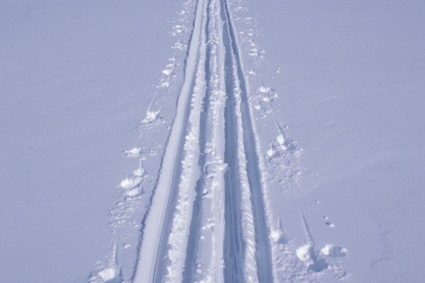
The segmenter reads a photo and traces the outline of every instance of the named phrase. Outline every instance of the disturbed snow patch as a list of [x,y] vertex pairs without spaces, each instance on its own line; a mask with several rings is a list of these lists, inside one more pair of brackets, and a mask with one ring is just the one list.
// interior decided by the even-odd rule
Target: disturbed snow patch
[[144,119],[142,121],[143,124],[148,124],[158,120],[159,118],[159,114],[161,110],[161,109],[156,110],[158,111],[150,110],[146,111],[146,115]]
[[128,158],[140,158],[142,149],[139,147],[135,147],[133,148],[128,150],[124,150],[123,152],[123,156],[127,157]]
[[327,270],[331,273],[337,278],[341,279],[346,277],[347,273],[342,268],[339,261],[333,260],[339,257],[346,256],[347,252],[347,249],[329,244],[320,249],[316,249],[315,243],[308,223],[302,211],[300,211],[301,221],[303,225],[306,239],[306,244],[303,245],[297,248],[296,253],[299,260],[304,263],[308,270],[317,273],[323,272]]
[[89,278],[89,283],[121,283],[122,281],[121,271],[120,267],[118,263],[117,254],[117,247],[115,242],[112,248],[111,254],[109,256],[108,262],[106,266],[102,266],[102,265],[99,261],[97,266],[99,266],[97,271],[93,272]]
[[337,246],[335,246],[331,244],[328,244],[324,246],[320,251],[322,254],[328,257],[343,257],[347,255],[348,250],[345,248]]

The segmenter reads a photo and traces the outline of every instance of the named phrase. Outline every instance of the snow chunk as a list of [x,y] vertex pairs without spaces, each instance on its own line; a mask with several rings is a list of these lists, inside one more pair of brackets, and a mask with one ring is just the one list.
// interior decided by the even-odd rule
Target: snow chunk
[[271,231],[270,236],[271,240],[276,243],[283,242],[285,242],[285,237],[283,233],[280,229],[276,229],[276,230]]
[[286,145],[286,141],[285,137],[283,133],[279,134],[276,138],[276,141],[278,145],[279,150],[284,151],[286,151],[288,149]]
[[335,246],[331,244],[328,244],[324,246],[320,251],[323,255],[330,257],[343,257],[347,255],[348,250],[345,248],[337,246]]
[[171,75],[171,74],[173,71],[173,69],[166,69],[162,70],[162,73],[167,76]]
[[179,25],[175,25],[174,27],[173,25],[173,29],[176,34],[182,33],[183,31],[183,26]]
[[170,85],[170,83],[168,82],[163,82],[158,86],[164,88],[168,88]]
[[296,254],[299,259],[311,270],[315,272],[320,272],[328,268],[329,268],[329,266],[325,259],[321,257],[315,252],[314,246],[310,243],[299,247],[296,251]]
[[135,176],[137,177],[133,177],[127,178],[125,179],[120,182],[120,187],[127,190],[137,187],[142,181],[142,178]]
[[263,85],[263,86],[260,87],[259,90],[260,93],[269,93],[271,91],[270,87],[267,87]]
[[105,282],[112,281],[112,280],[117,278],[119,274],[119,273],[116,267],[114,266],[112,266],[104,269],[98,272],[98,276]]
[[296,254],[299,259],[304,262],[311,261],[312,261],[313,250],[313,246],[309,244],[305,244],[307,245],[300,246],[296,251]]
[[161,71],[163,72],[162,73],[166,75],[170,75],[172,73],[172,69],[165,69]]
[[285,145],[285,138],[283,134],[281,134],[283,133],[279,134],[276,138],[277,143],[282,146],[283,145]]
[[125,150],[123,151],[123,155],[128,158],[139,158],[141,154],[141,150],[143,150],[139,147],[135,147],[129,150]]
[[269,158],[272,158],[274,155],[275,157],[276,151],[274,147],[273,144],[271,144],[269,149],[268,149],[266,153]]
[[267,152],[268,157],[270,157],[270,158],[274,156],[276,152],[275,151],[273,148],[270,148]]
[[132,189],[126,191],[126,195],[129,197],[135,197],[140,195],[141,193],[141,191],[139,187],[136,187]]
[[269,97],[264,97],[261,99],[265,102],[270,102],[273,100]]
[[149,110],[146,112],[146,116],[141,123],[146,124],[152,123],[152,122],[157,120],[160,112],[160,109],[156,111]]
[[133,174],[134,176],[141,177],[145,174],[145,169],[143,168],[139,168],[135,170],[134,169]]

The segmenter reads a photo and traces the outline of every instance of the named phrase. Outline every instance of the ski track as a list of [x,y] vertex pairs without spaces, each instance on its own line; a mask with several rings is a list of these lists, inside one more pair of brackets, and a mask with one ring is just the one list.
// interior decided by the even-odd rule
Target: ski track
[[274,282],[271,246],[269,238],[270,230],[267,214],[256,138],[248,102],[249,92],[229,5],[227,0],[199,0],[196,6],[192,32],[185,61],[184,80],[178,99],[176,113],[162,161],[159,175],[148,213],[144,222],[133,283],[156,282]]

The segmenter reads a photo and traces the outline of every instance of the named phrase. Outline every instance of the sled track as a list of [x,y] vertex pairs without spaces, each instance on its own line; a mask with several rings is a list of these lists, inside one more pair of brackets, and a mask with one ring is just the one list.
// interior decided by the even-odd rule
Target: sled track
[[175,118],[171,129],[150,208],[143,225],[139,255],[133,283],[156,282],[196,282],[202,280],[213,282],[273,282],[273,269],[267,221],[256,140],[248,102],[249,88],[245,78],[242,60],[227,0],[198,0],[196,8],[192,33],[185,62],[184,82],[180,91]]

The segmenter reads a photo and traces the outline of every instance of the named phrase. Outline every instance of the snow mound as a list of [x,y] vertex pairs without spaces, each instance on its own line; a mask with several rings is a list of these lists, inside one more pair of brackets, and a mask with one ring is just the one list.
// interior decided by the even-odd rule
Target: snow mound
[[307,266],[309,270],[311,270],[315,272],[321,272],[327,269],[328,269],[329,266],[325,259],[321,257],[316,252],[313,245],[311,244],[306,244],[302,246],[301,246],[296,250],[296,254],[299,259]]
[[337,246],[335,246],[331,244],[328,244],[324,246],[320,251],[323,255],[330,257],[343,257],[347,255],[348,250],[345,248]]
[[133,171],[133,175],[137,177],[141,177],[145,175],[145,169],[143,168],[139,168]]
[[135,177],[130,177],[125,179],[120,182],[120,187],[126,190],[132,189],[136,187],[141,184],[142,180],[143,179],[138,176],[133,176]]
[[309,244],[305,244],[307,245],[300,246],[296,251],[296,254],[299,259],[304,262],[310,261],[312,258],[313,250],[313,246]]
[[271,90],[271,88],[266,86],[262,86],[258,89],[260,93],[269,93]]
[[110,282],[110,283],[114,282],[118,282],[118,278],[117,278],[119,274],[117,268],[114,266],[112,266],[104,269],[98,272],[99,277],[105,282]]
[[146,116],[142,121],[143,124],[147,124],[151,123],[155,121],[159,118],[160,109],[156,111],[149,110],[146,112]]
[[283,233],[280,229],[276,229],[276,230],[271,231],[270,236],[271,240],[276,243],[285,243],[286,241],[285,235]]
[[126,196],[132,198],[132,197],[136,197],[140,195],[141,195],[142,191],[141,193],[141,189],[140,187],[136,187],[132,189],[126,191]]

